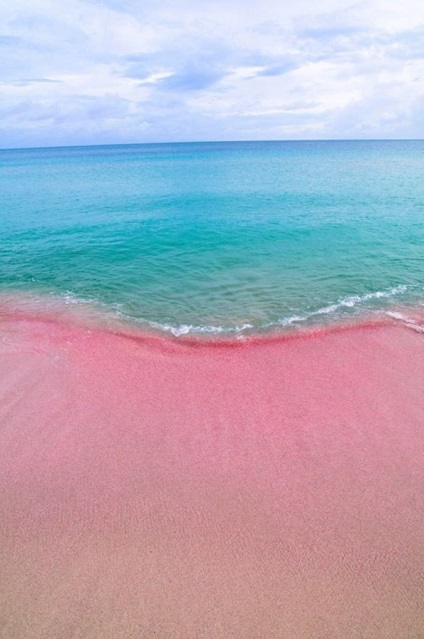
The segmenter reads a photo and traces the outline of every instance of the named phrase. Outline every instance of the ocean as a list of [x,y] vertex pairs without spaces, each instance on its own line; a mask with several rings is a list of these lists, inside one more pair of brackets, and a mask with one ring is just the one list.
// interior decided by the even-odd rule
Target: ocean
[[388,313],[397,318],[407,317],[407,308],[424,305],[424,141],[300,141],[286,142],[181,143],[12,150],[0,150],[0,299],[18,299],[28,307],[72,307],[133,324],[145,329],[180,335],[241,335],[260,332],[287,331]]

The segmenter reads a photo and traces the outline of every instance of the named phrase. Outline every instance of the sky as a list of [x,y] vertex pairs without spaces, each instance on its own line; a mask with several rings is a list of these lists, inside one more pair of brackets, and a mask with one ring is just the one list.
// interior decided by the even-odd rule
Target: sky
[[0,148],[37,146],[223,140],[424,138],[424,2],[420,0],[371,0],[356,2],[343,0],[99,0],[14,0],[0,3]]

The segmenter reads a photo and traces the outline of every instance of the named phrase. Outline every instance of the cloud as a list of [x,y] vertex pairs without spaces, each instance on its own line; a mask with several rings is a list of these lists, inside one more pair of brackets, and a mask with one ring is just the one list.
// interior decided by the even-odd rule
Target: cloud
[[286,60],[279,63],[264,67],[257,72],[255,76],[268,76],[270,77],[275,76],[279,76],[287,73],[299,67],[299,63],[290,60]]
[[29,86],[33,84],[41,84],[45,83],[49,84],[53,84],[63,82],[60,80],[54,80],[46,78],[23,78],[21,79],[7,82],[8,86],[25,87]]
[[190,91],[197,91],[206,89],[217,83],[222,78],[227,74],[225,72],[214,69],[201,69],[192,68],[165,77],[158,82],[159,87],[163,90],[173,90],[181,92]]
[[288,5],[275,0],[260,5],[253,0],[164,0],[160,3],[150,0],[62,0],[59,6],[55,0],[18,0],[0,7],[0,89],[1,99],[0,146],[219,139],[248,139],[370,137],[423,137],[421,110],[424,98],[424,7],[411,0],[367,0],[323,0],[319,3],[303,0]]
[[0,47],[17,47],[21,46],[25,44],[24,40],[21,38],[16,36],[6,35],[0,35]]

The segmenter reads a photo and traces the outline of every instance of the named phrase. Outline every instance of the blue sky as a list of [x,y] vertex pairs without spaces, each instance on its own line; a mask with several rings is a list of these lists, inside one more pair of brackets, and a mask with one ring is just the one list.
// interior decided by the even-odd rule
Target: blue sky
[[206,140],[382,138],[423,138],[424,132],[424,3],[419,0],[371,0],[362,3],[342,0],[160,0],[17,0],[0,6],[0,147]]

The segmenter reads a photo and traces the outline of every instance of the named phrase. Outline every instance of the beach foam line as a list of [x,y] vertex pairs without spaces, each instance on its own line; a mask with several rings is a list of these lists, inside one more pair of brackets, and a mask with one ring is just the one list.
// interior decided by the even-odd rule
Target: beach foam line
[[334,318],[331,324],[303,324],[295,331],[286,331],[283,325],[278,326],[280,330],[268,331],[260,330],[242,333],[220,327],[194,327],[195,331],[185,330],[181,331],[167,329],[166,325],[154,322],[127,321],[127,316],[115,313],[109,309],[104,309],[86,300],[75,300],[71,305],[63,304],[62,296],[23,296],[14,294],[0,299],[0,321],[12,323],[66,326],[94,331],[109,332],[126,339],[145,344],[150,343],[159,348],[167,348],[172,344],[195,348],[208,347],[239,348],[247,345],[262,344],[297,339],[309,339],[321,334],[349,330],[355,327],[360,327],[364,330],[389,324],[400,319],[400,314],[395,312],[365,313],[356,317]]
[[[223,335],[236,336],[264,331],[301,326],[311,321],[324,316],[331,316],[333,320],[343,319],[339,316],[341,311],[358,309],[369,313],[370,309],[366,308],[366,303],[378,300],[390,300],[409,291],[411,287],[400,285],[385,290],[372,292],[362,295],[351,295],[340,298],[336,302],[302,314],[296,314],[281,318],[270,322],[266,322],[256,325],[249,322],[244,322],[230,326],[185,324],[175,325],[143,320],[139,320],[141,324],[147,324],[153,328],[170,333],[176,337],[192,334],[197,335]],[[120,313],[121,317],[125,317],[125,313]],[[346,315],[342,318],[346,320]]]
[[174,324],[167,322],[154,321],[149,319],[128,314],[122,304],[107,305],[96,300],[78,297],[70,290],[60,294],[14,293],[0,294],[0,309],[5,306],[23,313],[44,313],[49,312],[54,314],[79,315],[87,322],[98,321],[104,325],[127,324],[142,330],[184,338],[188,336],[237,338],[259,333],[263,334],[281,331],[302,330],[306,327],[317,326],[324,321],[329,325],[339,322],[360,321],[366,316],[379,316],[386,308],[373,306],[376,301],[389,303],[411,293],[417,292],[417,287],[399,285],[380,291],[369,292],[363,295],[350,295],[340,298],[335,302],[304,313],[290,315],[270,321],[260,321],[256,322],[246,319],[234,319],[233,324],[200,324],[190,323]]
[[181,340],[106,327],[62,314],[13,312],[12,305],[0,317],[0,637],[36,639],[78,635],[87,639],[141,637],[200,639],[309,637],[409,639],[424,634],[424,463],[424,338],[390,317],[384,321],[246,341]]
[[423,320],[419,321],[413,318],[407,316],[403,313],[392,311],[387,311],[386,314],[393,319],[397,320],[401,322],[408,328],[410,328],[420,333],[424,333]]

